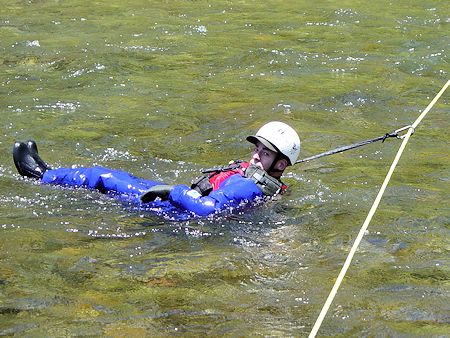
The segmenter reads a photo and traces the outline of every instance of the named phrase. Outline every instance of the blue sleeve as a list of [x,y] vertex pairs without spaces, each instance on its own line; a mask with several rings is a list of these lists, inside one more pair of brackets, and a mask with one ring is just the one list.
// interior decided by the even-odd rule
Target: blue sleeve
[[239,175],[233,175],[224,181],[220,187],[220,188],[212,192],[207,196],[202,196],[196,191],[184,185],[176,185],[170,194],[169,199],[172,204],[178,207],[192,212],[200,216],[205,216],[219,211],[227,207],[236,207],[241,203],[255,200],[258,197],[262,197],[263,193],[252,180],[243,177]]

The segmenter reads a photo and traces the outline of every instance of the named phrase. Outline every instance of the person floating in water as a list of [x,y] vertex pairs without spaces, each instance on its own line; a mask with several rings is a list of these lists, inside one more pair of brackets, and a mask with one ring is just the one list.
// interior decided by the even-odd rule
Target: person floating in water
[[233,208],[266,197],[271,197],[283,192],[287,188],[280,180],[286,167],[295,164],[300,152],[300,139],[295,130],[283,122],[273,121],[261,127],[255,135],[245,138],[255,146],[249,161],[233,161],[230,165],[203,171],[205,175],[194,181],[190,187],[183,185],[172,185],[136,177],[126,172],[102,167],[51,169],[39,156],[36,143],[31,140],[27,142],[15,142],[13,149],[13,159],[18,172],[23,176],[38,179],[43,183],[73,187],[95,189],[101,192],[127,201],[140,209],[153,211],[168,218],[179,219],[180,214],[195,216],[205,216],[220,212],[227,208]]

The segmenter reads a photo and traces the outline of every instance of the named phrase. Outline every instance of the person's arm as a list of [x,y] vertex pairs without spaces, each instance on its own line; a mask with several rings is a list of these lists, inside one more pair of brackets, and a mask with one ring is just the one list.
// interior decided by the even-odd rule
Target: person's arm
[[252,180],[243,177],[239,175],[233,175],[222,183],[220,188],[212,192],[207,196],[202,196],[196,191],[184,185],[178,185],[173,188],[169,196],[169,201],[174,205],[180,208],[191,211],[200,216],[205,216],[219,211],[227,207],[237,206],[244,201],[252,201],[258,197],[262,197],[263,193]]

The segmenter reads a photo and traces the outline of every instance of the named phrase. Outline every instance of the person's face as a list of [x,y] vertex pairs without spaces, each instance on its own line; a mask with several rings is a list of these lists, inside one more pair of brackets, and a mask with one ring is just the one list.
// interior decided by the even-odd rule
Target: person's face
[[271,167],[277,155],[277,153],[271,150],[264,146],[261,142],[257,141],[250,160],[249,163],[257,166],[266,171],[268,171]]

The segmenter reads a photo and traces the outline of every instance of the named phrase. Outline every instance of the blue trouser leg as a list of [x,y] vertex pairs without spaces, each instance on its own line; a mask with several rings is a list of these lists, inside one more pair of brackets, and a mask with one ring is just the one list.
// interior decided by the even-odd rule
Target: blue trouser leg
[[97,190],[119,198],[124,201],[130,202],[141,211],[142,210],[149,211],[166,219],[179,221],[188,219],[192,217],[192,212],[185,210],[180,210],[168,201],[157,200],[146,204],[141,204],[140,195],[151,187],[164,183],[139,178],[132,175],[127,172],[100,167],[94,167],[90,168],[63,168],[46,171],[41,181],[43,183],[73,187],[81,187]]
[[141,179],[123,171],[116,170],[100,167],[94,167],[90,168],[63,168],[46,171],[42,179],[43,183],[75,187],[81,187],[98,190],[103,193],[126,195],[130,197],[135,197],[140,195],[151,187],[162,183],[154,181]]

